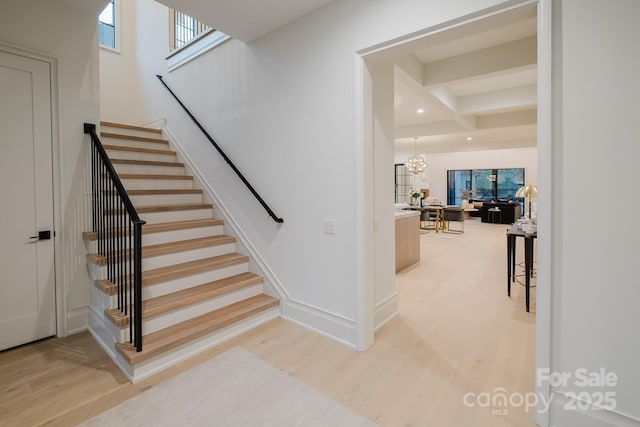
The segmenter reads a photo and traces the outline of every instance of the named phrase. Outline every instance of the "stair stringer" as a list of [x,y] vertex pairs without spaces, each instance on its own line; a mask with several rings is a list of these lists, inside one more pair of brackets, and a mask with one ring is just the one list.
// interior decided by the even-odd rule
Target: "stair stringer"
[[179,161],[184,163],[186,169],[203,191],[203,195],[214,205],[215,211],[221,215],[224,222],[225,234],[236,237],[237,252],[249,255],[249,271],[263,276],[265,293],[280,299],[280,308],[282,317],[305,328],[355,349],[357,333],[355,320],[336,314],[324,309],[292,298],[282,283],[252,243],[250,239],[243,231],[227,207],[222,201],[196,164],[186,151],[183,146],[167,125],[165,119],[160,119],[152,122],[154,126],[161,126],[165,137],[170,141],[171,148],[176,151]]

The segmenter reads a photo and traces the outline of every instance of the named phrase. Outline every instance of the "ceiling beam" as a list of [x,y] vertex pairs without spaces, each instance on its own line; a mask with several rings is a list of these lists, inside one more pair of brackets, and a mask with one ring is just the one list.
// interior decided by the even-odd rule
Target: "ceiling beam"
[[407,55],[395,61],[395,77],[428,102],[440,112],[444,113],[448,117],[464,129],[469,130],[475,129],[475,118],[465,115],[459,114],[457,110],[457,102],[454,95],[448,91],[442,90],[435,93],[422,85],[422,81],[424,78],[424,68],[421,61],[413,55]]
[[455,122],[447,120],[448,121],[443,121],[427,123],[423,123],[414,125],[400,126],[395,126],[394,138],[406,138],[430,136],[449,134],[462,132],[464,129],[460,125]]
[[430,89],[439,87],[453,83],[504,72],[521,67],[535,65],[537,60],[537,41],[535,36],[511,42],[453,57],[423,64],[423,74],[422,86]]
[[458,110],[460,114],[478,114],[517,109],[528,109],[536,106],[537,102],[537,84],[517,87],[476,94],[457,98]]
[[537,108],[527,110],[480,116],[477,118],[478,130],[501,128],[510,127],[532,125],[537,125]]

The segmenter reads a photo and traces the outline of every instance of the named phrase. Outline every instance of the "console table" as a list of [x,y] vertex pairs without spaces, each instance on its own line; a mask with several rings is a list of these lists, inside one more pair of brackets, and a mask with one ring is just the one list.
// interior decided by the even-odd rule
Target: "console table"
[[534,251],[534,244],[533,239],[537,238],[537,234],[525,234],[522,230],[518,229],[516,223],[508,229],[506,234],[507,238],[507,269],[508,273],[507,282],[507,290],[508,296],[510,296],[511,286],[511,282],[515,280],[516,238],[520,237],[524,238],[525,258],[525,284],[526,306],[526,311],[529,312],[530,300],[530,282],[534,259],[533,253]]

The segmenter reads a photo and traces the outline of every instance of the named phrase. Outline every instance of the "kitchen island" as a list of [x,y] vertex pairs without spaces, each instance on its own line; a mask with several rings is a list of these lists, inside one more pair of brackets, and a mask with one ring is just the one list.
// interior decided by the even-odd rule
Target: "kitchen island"
[[420,212],[416,211],[403,210],[395,212],[395,243],[396,265],[396,272],[397,272],[417,262],[420,260]]

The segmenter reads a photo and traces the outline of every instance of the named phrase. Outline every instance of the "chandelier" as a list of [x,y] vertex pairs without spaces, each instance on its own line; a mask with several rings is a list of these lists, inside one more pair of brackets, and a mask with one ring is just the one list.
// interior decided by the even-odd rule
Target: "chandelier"
[[414,137],[414,155],[409,158],[405,164],[407,171],[415,174],[423,172],[427,167],[427,165],[423,158],[417,155],[417,150],[416,145],[418,137]]

